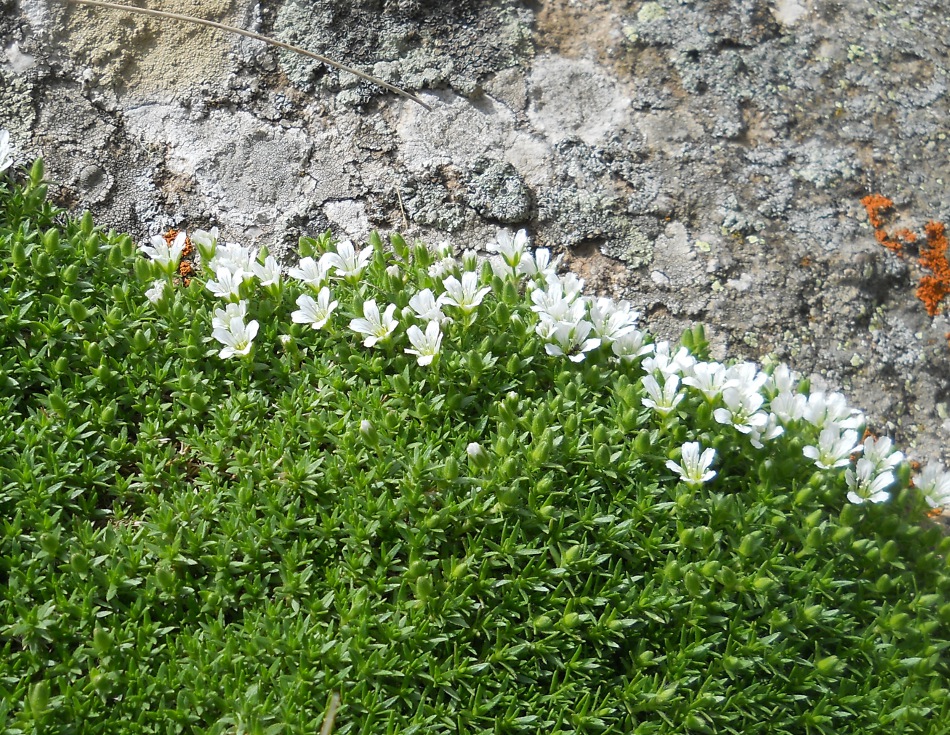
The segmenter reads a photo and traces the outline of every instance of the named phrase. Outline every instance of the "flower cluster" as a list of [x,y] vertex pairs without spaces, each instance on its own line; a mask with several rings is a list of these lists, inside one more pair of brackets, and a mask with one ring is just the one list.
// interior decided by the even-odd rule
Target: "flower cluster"
[[[465,252],[459,261],[445,242],[425,252],[424,284],[409,277],[412,253],[408,246],[395,262],[377,246],[358,249],[349,240],[330,245],[317,257],[307,255],[286,273],[302,287],[291,322],[336,333],[332,321],[341,303],[332,290],[347,285],[352,303],[347,327],[368,348],[383,348],[405,339],[403,351],[424,367],[434,365],[443,350],[446,334],[472,326],[488,294],[519,293],[522,300],[512,313],[512,321],[530,326],[548,356],[579,363],[588,359],[611,362],[626,370],[639,370],[640,404],[667,426],[689,418],[689,413],[704,405],[714,424],[730,431],[739,452],[743,442],[756,451],[789,431],[812,438],[801,451],[820,471],[844,472],[848,501],[857,504],[887,501],[903,454],[893,449],[889,438],[858,440],[865,417],[849,407],[841,393],[804,392],[797,375],[781,364],[768,373],[749,361],[731,365],[698,359],[684,345],[674,350],[669,342],[656,342],[637,326],[640,315],[625,302],[584,296],[584,282],[573,274],[559,275],[548,249],[529,250],[525,231],[513,235],[502,231],[488,249],[493,253],[486,271],[472,250]],[[259,331],[257,320],[246,320],[251,283],[256,279],[262,288],[281,289],[281,270],[274,257],[231,244],[218,244],[217,231],[193,233],[191,240],[199,245],[209,276],[205,288],[228,304],[215,312],[212,337],[223,345],[221,358],[247,356]],[[710,469],[717,451],[690,440],[681,446],[679,463],[669,460],[665,465],[692,488],[714,480],[717,473]],[[401,308],[395,302],[379,302],[362,279],[376,252],[381,274],[408,295]],[[931,506],[950,503],[950,474],[931,464],[917,482]],[[185,236],[181,232],[171,244],[157,236],[143,250],[167,273],[174,272]],[[156,304],[168,294],[168,282],[157,279],[146,296]]]

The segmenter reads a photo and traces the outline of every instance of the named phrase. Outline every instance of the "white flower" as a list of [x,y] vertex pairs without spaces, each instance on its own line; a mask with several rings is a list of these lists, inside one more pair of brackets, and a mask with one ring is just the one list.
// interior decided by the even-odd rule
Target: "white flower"
[[279,283],[281,274],[279,265],[273,256],[269,255],[265,258],[263,265],[255,260],[251,265],[251,269],[254,275],[259,279],[262,286],[275,285]]
[[336,251],[325,253],[321,258],[321,266],[328,271],[332,270],[336,271],[336,276],[348,279],[358,279],[374,253],[371,248],[366,248],[360,251],[356,250],[351,241],[346,240],[337,244]]
[[259,324],[255,319],[245,325],[242,319],[231,319],[227,328],[217,328],[213,330],[212,337],[226,346],[218,353],[222,359],[234,356],[243,356],[249,353],[254,339],[258,332]]
[[500,257],[494,256],[489,259],[489,263],[492,270],[493,274],[503,281],[511,279],[515,281],[518,274],[517,270],[509,265]]
[[430,289],[426,288],[418,292],[410,299],[409,304],[411,311],[421,319],[428,321],[437,321],[441,322],[447,319],[443,313],[433,293]]
[[642,399],[642,403],[646,406],[665,416],[672,412],[683,398],[685,394],[677,392],[679,385],[679,378],[676,374],[666,377],[662,390],[653,375],[647,375],[642,380],[643,386],[651,397]]
[[817,466],[823,469],[829,469],[843,466],[848,464],[850,455],[861,450],[863,445],[857,443],[857,432],[850,429],[842,431],[833,425],[820,431],[818,446],[808,445],[803,448],[804,455],[814,460]]
[[581,295],[585,281],[572,272],[568,272],[565,276],[558,278],[564,292],[566,298],[573,301]]
[[590,319],[595,333],[606,345],[614,342],[635,329],[639,313],[632,311],[628,302],[624,301],[616,302],[608,298],[600,297],[590,301]]
[[587,338],[592,328],[592,323],[582,319],[575,322],[542,320],[536,327],[537,334],[546,340],[545,350],[549,356],[568,356],[572,362],[579,362],[583,360],[586,353],[600,346],[601,342],[599,338]]
[[181,255],[185,245],[186,235],[185,231],[180,231],[176,236],[171,246],[166,242],[165,238],[160,235],[155,235],[150,238],[150,245],[141,246],[142,251],[165,268],[174,269],[178,267]]
[[228,303],[224,309],[215,309],[212,321],[212,329],[220,329],[229,330],[231,322],[234,320],[241,322],[245,320],[247,312],[247,303],[244,299],[236,303]]
[[440,279],[448,273],[455,273],[459,268],[459,262],[453,257],[449,256],[441,259],[435,263],[429,266],[427,271],[429,276],[436,279]]
[[442,337],[438,320],[429,321],[424,334],[417,325],[411,325],[407,330],[407,335],[413,347],[403,350],[408,354],[413,354],[417,356],[418,364],[422,366],[430,365],[435,356],[439,354]]
[[157,304],[164,296],[166,291],[167,281],[160,279],[153,281],[151,288],[146,291],[145,296],[152,304]]
[[933,508],[941,508],[950,506],[950,472],[943,471],[942,465],[932,462],[925,467],[914,480],[914,484],[923,495],[928,504]]
[[501,230],[496,234],[496,238],[493,243],[489,243],[488,247],[489,251],[500,254],[507,265],[514,271],[518,266],[524,254],[528,240],[526,231],[522,228],[513,236],[507,231]]
[[727,383],[727,372],[725,366],[717,362],[696,362],[689,370],[682,382],[699,390],[708,400],[712,401],[721,395]]
[[773,398],[770,403],[770,410],[782,421],[786,423],[799,420],[803,417],[807,403],[807,397],[799,393],[793,393],[789,391],[783,391]]
[[461,282],[453,276],[443,279],[443,285],[447,292],[439,296],[439,302],[459,308],[464,314],[468,315],[475,311],[482,301],[484,297],[491,289],[487,287],[478,288],[478,274],[473,272],[467,272],[462,274]]
[[291,268],[287,271],[289,276],[304,282],[318,289],[325,285],[328,278],[328,273],[325,265],[322,260],[318,262],[311,257],[306,257],[300,260],[297,268]]
[[751,445],[757,449],[763,448],[763,442],[773,440],[784,433],[784,428],[780,425],[779,420],[775,413],[769,413],[764,426],[754,428],[749,434]]
[[222,265],[215,270],[216,280],[210,280],[206,283],[206,287],[216,296],[220,298],[230,298],[240,296],[240,287],[246,278],[250,277],[250,274],[240,269],[233,271]]
[[764,400],[762,396],[756,392],[745,392],[735,387],[727,387],[722,394],[722,399],[725,407],[716,409],[713,414],[716,421],[722,424],[731,424],[737,431],[747,434],[764,430],[768,422],[768,416],[764,413],[758,411]]
[[240,270],[243,277],[251,277],[253,273],[253,265],[256,261],[257,252],[234,243],[216,244],[214,256],[208,266],[215,275],[219,275],[219,271],[226,270],[236,274]]
[[297,298],[296,302],[299,309],[293,312],[291,315],[293,323],[309,324],[313,330],[322,328],[327,322],[332,312],[338,306],[338,301],[330,301],[331,297],[330,290],[325,286],[320,290],[316,301],[308,295],[302,295]]
[[367,347],[372,347],[379,341],[387,338],[395,329],[398,323],[393,317],[396,308],[396,304],[390,304],[386,309],[385,313],[381,316],[375,300],[368,300],[363,305],[364,318],[356,318],[351,320],[350,327],[353,331],[367,336],[363,343]]
[[612,343],[611,348],[615,356],[621,360],[633,360],[643,356],[652,354],[654,348],[654,344],[644,342],[645,334],[637,330],[631,330]]
[[786,364],[778,364],[765,382],[764,387],[768,394],[773,396],[779,394],[794,392],[799,375],[791,370]]
[[675,355],[670,356],[670,344],[667,340],[655,345],[654,354],[643,361],[643,368],[648,372],[657,372],[666,377],[672,375],[681,376],[690,372],[693,366],[697,361],[685,347],[680,347]]
[[530,297],[533,304],[530,308],[542,318],[547,318],[551,321],[576,321],[582,318],[586,312],[586,304],[576,299],[576,294],[570,296],[565,294],[559,280],[548,285],[546,290],[536,288],[530,292]]
[[682,447],[681,465],[669,459],[665,465],[680,476],[681,480],[691,487],[698,487],[713,478],[718,473],[709,469],[715,457],[715,449],[707,448],[700,454],[700,442],[687,442]]
[[871,436],[867,436],[863,444],[863,450],[862,457],[872,462],[875,472],[881,472],[894,469],[904,458],[903,452],[897,451],[892,451],[892,440],[888,437],[883,437],[876,439]]
[[450,257],[453,253],[454,249],[452,245],[447,239],[438,243],[432,243],[427,246],[429,252],[439,259],[445,259]]
[[855,504],[861,504],[867,501],[879,503],[889,499],[889,493],[884,490],[894,482],[894,474],[888,470],[877,474],[874,462],[865,458],[861,458],[857,461],[855,470],[850,469],[846,470],[846,480],[850,489],[847,495],[848,500]]
[[839,393],[833,393],[826,395],[819,391],[809,395],[803,415],[804,419],[820,429],[832,426],[848,429],[856,429],[864,423],[864,418],[862,414],[849,408],[843,395]]
[[13,164],[13,148],[9,138],[9,132],[6,130],[0,130],[0,174]]
[[403,273],[401,268],[398,264],[394,264],[386,267],[386,275],[394,281],[403,281]]
[[519,265],[519,270],[526,275],[530,277],[540,276],[544,281],[549,283],[557,280],[557,274],[556,270],[561,260],[560,255],[551,262],[550,251],[546,248],[538,248],[533,255],[529,253],[524,254]]
[[196,247],[202,246],[210,249],[216,246],[218,238],[218,227],[214,227],[209,231],[205,231],[200,229],[193,232],[190,237],[192,244]]
[[468,248],[462,252],[462,267],[463,271],[477,271],[479,266],[478,256],[475,250]]
[[757,393],[768,379],[768,375],[760,370],[755,363],[747,362],[734,365],[728,368],[726,376],[727,383],[734,387],[744,394],[749,395]]

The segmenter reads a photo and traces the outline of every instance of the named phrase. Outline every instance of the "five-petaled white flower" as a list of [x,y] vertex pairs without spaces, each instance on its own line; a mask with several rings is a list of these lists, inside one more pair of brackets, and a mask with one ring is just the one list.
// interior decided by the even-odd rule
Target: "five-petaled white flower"
[[403,350],[408,354],[416,355],[419,366],[428,366],[439,353],[442,339],[442,335],[438,321],[433,320],[428,323],[424,334],[417,325],[411,325],[407,330],[407,335],[413,347]]
[[526,231],[522,228],[513,236],[507,231],[501,230],[497,233],[495,241],[487,246],[489,251],[497,253],[501,256],[504,262],[512,269],[517,268],[524,254],[528,239]]
[[847,469],[845,475],[849,490],[847,497],[852,504],[861,504],[867,501],[880,504],[889,498],[889,493],[884,489],[892,484],[895,478],[892,472],[886,471],[878,473],[873,461],[863,457],[857,460],[855,469]]
[[380,315],[379,309],[375,301],[371,299],[363,303],[363,318],[355,318],[350,321],[350,328],[354,331],[367,336],[363,343],[367,347],[372,347],[379,341],[387,338],[395,329],[398,323],[393,317],[396,307],[395,303],[388,305],[384,314]]
[[950,506],[950,472],[944,471],[939,463],[933,462],[924,467],[913,483],[924,496],[928,504],[933,508],[941,508]]
[[440,306],[431,289],[427,288],[413,295],[409,302],[409,312],[415,314],[421,319],[428,321],[437,321],[442,322],[448,319],[441,310]]
[[227,303],[224,309],[215,309],[212,321],[212,329],[220,329],[229,330],[232,321],[244,322],[247,312],[247,303],[244,299],[236,303]]
[[484,297],[491,289],[487,287],[478,288],[478,274],[473,272],[467,272],[462,274],[461,282],[452,275],[443,280],[443,285],[447,292],[439,296],[439,302],[459,308],[465,315],[469,315],[477,309]]
[[707,448],[700,455],[700,442],[688,442],[682,445],[681,465],[669,459],[665,466],[679,475],[682,481],[691,487],[698,487],[716,476],[717,472],[709,469],[715,457],[715,449]]
[[297,297],[297,303],[298,309],[289,316],[296,324],[308,324],[314,329],[319,329],[325,325],[339,302],[330,300],[332,296],[329,289],[325,285],[317,295],[316,301],[306,294]]
[[697,362],[690,367],[688,373],[683,379],[683,383],[699,390],[707,400],[712,401],[722,394],[727,385],[727,368],[719,362]]
[[177,268],[185,245],[186,237],[185,231],[180,231],[176,236],[173,242],[169,244],[162,235],[151,236],[150,241],[150,245],[145,245],[141,246],[142,251],[162,266],[167,269],[173,270]]
[[13,150],[9,137],[9,132],[6,130],[0,130],[0,174],[13,164],[13,158],[12,154]]
[[257,258],[257,251],[251,249],[235,243],[220,243],[215,245],[214,256],[207,266],[217,276],[221,270],[227,270],[233,273],[240,271],[245,279],[253,276],[253,266]]
[[257,321],[253,320],[246,324],[240,318],[232,318],[226,328],[219,327],[214,329],[212,335],[215,339],[225,345],[219,354],[221,358],[246,355],[250,352],[253,340],[258,333],[259,325]]
[[366,248],[360,251],[355,249],[352,241],[346,240],[337,244],[335,252],[327,252],[321,258],[320,264],[327,271],[334,271],[336,277],[352,280],[358,280],[373,255],[373,248]]
[[830,469],[847,465],[851,454],[859,451],[863,448],[861,444],[857,443],[857,432],[851,429],[842,431],[834,426],[830,426],[820,432],[817,446],[810,445],[803,447],[803,454],[813,460],[820,469]]
[[546,341],[545,350],[548,355],[559,357],[566,356],[573,362],[580,362],[585,359],[585,353],[598,348],[601,343],[601,338],[587,338],[592,329],[592,324],[588,321],[581,319],[574,321],[552,321],[548,319],[541,319],[536,328],[536,332]]
[[328,274],[324,260],[316,261],[311,257],[306,257],[300,260],[297,268],[289,268],[288,275],[294,278],[302,281],[318,289],[325,285],[328,278]]
[[642,403],[663,416],[670,414],[682,400],[684,396],[683,392],[678,392],[679,382],[679,376],[674,374],[666,377],[662,390],[654,376],[648,375],[642,379],[642,383],[651,398],[642,398]]
[[273,256],[268,255],[263,264],[255,260],[251,265],[251,269],[253,273],[259,280],[262,286],[275,285],[279,283],[281,274],[280,267],[276,260]]
[[646,335],[642,332],[638,330],[633,330],[618,338],[611,346],[611,350],[618,359],[623,360],[632,360],[652,354],[654,350],[654,344],[645,342]]
[[252,275],[240,269],[233,271],[228,268],[223,266],[219,266],[215,273],[217,279],[206,282],[206,287],[216,296],[220,298],[228,298],[239,297],[240,293],[240,288],[244,281]]
[[904,458],[903,452],[897,451],[892,451],[892,440],[888,437],[883,437],[875,439],[873,436],[867,436],[863,444],[863,451],[862,456],[872,463],[876,472],[882,472],[891,470],[897,466]]
[[291,316],[294,323],[308,324],[316,330],[325,326],[332,312],[338,306],[338,301],[331,301],[332,295],[325,285],[318,294],[316,301],[308,295],[302,295],[297,298],[296,302],[299,309],[293,312]]

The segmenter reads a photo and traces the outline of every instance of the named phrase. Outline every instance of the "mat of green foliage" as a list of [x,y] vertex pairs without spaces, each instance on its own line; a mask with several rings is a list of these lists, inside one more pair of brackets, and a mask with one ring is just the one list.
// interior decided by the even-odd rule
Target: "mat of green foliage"
[[[481,283],[491,286],[473,319],[447,323],[438,359],[426,367],[393,338],[368,348],[347,325],[367,298],[405,308],[413,290],[428,282],[435,257],[423,246],[378,243],[362,278],[334,287],[340,305],[325,329],[292,323],[290,316],[306,285],[290,280],[249,299],[260,328],[248,357],[221,358],[211,323],[217,301],[200,280],[171,279],[160,304],[145,297],[157,270],[126,236],[97,231],[88,215],[75,221],[46,203],[40,165],[29,176],[0,178],[0,727],[4,733],[316,733],[333,692],[342,695],[334,733],[365,733],[945,733],[950,731],[947,541],[920,525],[925,506],[902,463],[887,502],[850,505],[844,469],[820,470],[802,451],[817,440],[814,428],[800,421],[758,450],[741,431],[713,419],[711,405],[692,392],[665,418],[644,404],[644,371],[637,361],[615,361],[603,346],[575,361],[548,354],[521,289],[484,270]],[[713,480],[685,483],[666,464],[691,440],[716,450]],[[701,331],[693,330],[684,342],[702,357]],[[304,242],[319,253],[330,239]]]

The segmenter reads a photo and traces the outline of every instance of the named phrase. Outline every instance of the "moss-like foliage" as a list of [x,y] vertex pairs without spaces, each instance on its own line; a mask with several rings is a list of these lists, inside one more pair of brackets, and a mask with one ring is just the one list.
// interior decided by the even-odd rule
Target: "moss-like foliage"
[[[409,299],[423,287],[442,293],[449,264],[420,245],[378,243],[362,275],[331,282],[338,306],[320,330],[290,319],[308,284],[286,279],[270,288],[245,283],[247,316],[260,324],[249,355],[221,358],[211,322],[222,303],[205,288],[205,277],[166,276],[165,294],[153,304],[145,295],[159,271],[125,236],[97,231],[88,216],[74,221],[44,202],[41,165],[20,183],[0,181],[0,726],[7,733],[318,732],[333,691],[342,695],[334,732],[343,733],[944,733],[950,728],[946,541],[920,525],[925,505],[901,463],[883,503],[849,504],[847,468],[820,469],[802,450],[818,443],[819,427],[798,416],[756,449],[743,422],[715,418],[725,399],[689,389],[665,416],[648,404],[643,358],[618,360],[605,341],[561,356],[541,334],[522,280],[476,268],[489,292],[469,317],[443,301],[442,344],[430,366],[406,352]],[[368,300],[396,305],[397,330],[371,348],[349,326]],[[714,478],[687,482],[669,467],[691,441],[715,450]],[[684,343],[703,358],[701,330],[691,330]],[[326,237],[303,243],[317,257],[334,244]]]

